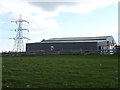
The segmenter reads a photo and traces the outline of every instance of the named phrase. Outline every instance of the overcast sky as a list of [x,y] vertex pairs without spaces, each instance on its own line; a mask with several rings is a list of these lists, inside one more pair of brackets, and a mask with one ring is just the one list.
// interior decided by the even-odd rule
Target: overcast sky
[[11,51],[13,47],[14,43],[14,40],[8,39],[14,37],[16,33],[12,30],[18,27],[17,26],[16,24],[11,23],[12,20],[16,20],[18,19],[20,14],[22,14],[22,18],[28,21],[29,21],[30,24],[28,26],[25,22],[23,26],[22,27],[27,28],[31,31],[29,32],[24,31],[23,35],[31,39],[27,43],[35,42],[39,42],[43,39],[55,38],[64,37],[79,37],[98,36],[106,36],[112,35],[116,41],[117,43],[118,41],[118,0],[68,0],[56,0],[56,3],[55,0],[11,0],[1,0],[0,3],[0,46],[0,51]]

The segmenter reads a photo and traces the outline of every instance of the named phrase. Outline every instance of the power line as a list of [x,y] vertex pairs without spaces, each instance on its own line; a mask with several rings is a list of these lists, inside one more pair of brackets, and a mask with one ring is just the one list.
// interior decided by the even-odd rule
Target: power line
[[0,37],[0,39],[8,39],[10,38],[4,37]]

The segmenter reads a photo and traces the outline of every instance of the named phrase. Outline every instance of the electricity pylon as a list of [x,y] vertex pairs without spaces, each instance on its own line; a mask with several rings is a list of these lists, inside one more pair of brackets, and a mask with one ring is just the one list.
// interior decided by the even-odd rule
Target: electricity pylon
[[25,37],[23,37],[23,30],[25,30],[30,31],[28,29],[24,29],[22,28],[22,24],[23,22],[27,22],[29,25],[29,22],[25,20],[22,19],[22,15],[20,15],[18,20],[14,21],[10,21],[12,22],[16,22],[14,23],[18,24],[18,28],[16,30],[15,28],[16,36],[17,37],[11,38],[9,39],[14,39],[15,41],[13,49],[13,51],[18,52],[23,52],[24,48],[24,44],[23,39],[31,40],[29,38]]

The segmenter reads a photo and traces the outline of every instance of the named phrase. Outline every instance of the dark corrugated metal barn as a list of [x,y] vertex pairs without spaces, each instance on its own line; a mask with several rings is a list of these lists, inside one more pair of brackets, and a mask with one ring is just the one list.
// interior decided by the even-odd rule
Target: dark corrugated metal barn
[[47,51],[74,51],[89,52],[95,52],[93,53],[101,52],[103,50],[107,50],[114,49],[114,47],[116,44],[116,43],[113,37],[111,36],[100,36],[98,37],[75,37],[59,38],[52,38],[47,40],[43,39],[41,42],[31,43],[27,43],[26,46],[26,51],[28,52],[32,52]]

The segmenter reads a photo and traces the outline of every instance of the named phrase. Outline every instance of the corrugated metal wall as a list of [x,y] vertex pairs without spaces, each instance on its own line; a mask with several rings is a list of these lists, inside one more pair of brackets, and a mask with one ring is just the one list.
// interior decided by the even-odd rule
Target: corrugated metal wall
[[29,52],[35,52],[41,50],[51,50],[51,45],[53,49],[54,46],[54,50],[58,51],[61,50],[97,50],[97,42],[67,42],[65,43],[30,43],[26,45],[26,51]]

